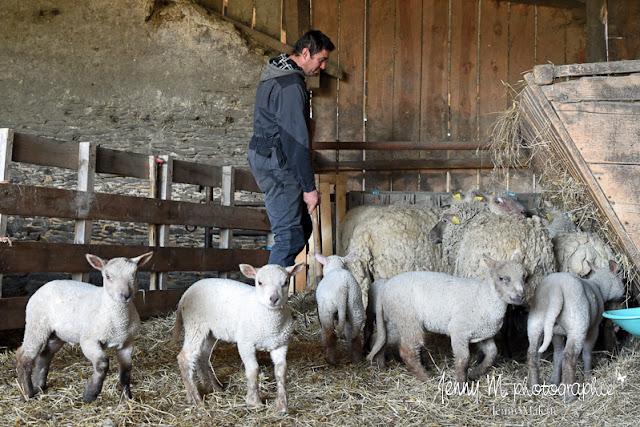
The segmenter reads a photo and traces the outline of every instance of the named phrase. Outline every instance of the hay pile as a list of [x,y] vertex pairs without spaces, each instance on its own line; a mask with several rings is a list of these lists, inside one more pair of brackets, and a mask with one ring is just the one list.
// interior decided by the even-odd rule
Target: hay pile
[[[268,404],[260,409],[251,409],[245,404],[246,382],[242,365],[235,346],[223,344],[213,352],[211,361],[217,375],[224,385],[224,392],[207,395],[203,409],[188,406],[176,359],[178,349],[166,347],[175,315],[145,321],[137,341],[132,378],[133,400],[120,402],[115,356],[110,352],[111,369],[100,397],[91,404],[84,404],[81,398],[85,380],[91,375],[91,368],[78,347],[65,346],[55,358],[50,373],[48,390],[26,403],[17,400],[19,394],[15,372],[15,349],[0,349],[0,425],[96,425],[113,426],[146,424],[157,425],[319,425],[418,425],[439,424],[492,425],[497,424],[630,425],[637,420],[636,410],[640,402],[640,341],[631,337],[616,358],[606,353],[596,353],[593,381],[594,390],[573,404],[564,404],[560,397],[552,393],[536,396],[525,395],[526,365],[524,352],[512,359],[500,358],[489,374],[464,395],[451,394],[455,376],[450,346],[429,346],[427,350],[428,371],[434,376],[427,384],[421,383],[408,373],[402,364],[392,361],[388,370],[383,372],[365,363],[355,366],[348,363],[344,341],[340,342],[337,368],[328,367],[325,362],[313,294],[308,292],[291,296],[291,304],[296,319],[295,332],[288,355],[288,392],[290,413],[284,417],[276,414],[273,401],[276,389],[271,361],[266,353],[261,353],[261,394]],[[550,376],[551,362],[542,361],[542,379]],[[497,387],[490,389],[488,380],[494,381]]]

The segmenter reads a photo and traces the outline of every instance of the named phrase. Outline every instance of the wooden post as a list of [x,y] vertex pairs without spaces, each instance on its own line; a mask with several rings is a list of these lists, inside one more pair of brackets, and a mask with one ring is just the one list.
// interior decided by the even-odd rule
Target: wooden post
[[[0,181],[8,181],[10,178],[10,173],[9,166],[12,159],[14,134],[13,130],[4,128],[0,130]],[[0,237],[6,237],[7,215],[0,214]],[[2,296],[2,280],[3,276],[0,272],[0,299]]]
[[336,175],[335,196],[335,226],[336,234],[335,238],[336,246],[336,254],[341,255],[347,255],[337,253],[337,250],[347,244],[349,242],[342,242],[340,234],[342,223],[346,214],[346,187],[347,179],[346,175]]
[[[586,0],[586,62],[602,62],[607,61],[607,49],[605,25],[601,20],[601,13],[605,4],[605,0]],[[604,19],[609,19],[605,15]]]
[[[234,206],[235,184],[235,170],[233,166],[223,166],[222,171],[221,204],[223,206]],[[233,235],[233,229],[220,229],[220,237],[219,248],[228,249],[231,247],[231,242]],[[227,278],[228,274],[227,272],[218,272],[218,277],[223,278]]]
[[[94,189],[96,165],[96,159],[97,147],[95,143],[85,142],[79,142],[78,169],[78,191],[83,191],[89,193],[93,193]],[[90,244],[92,231],[92,220],[76,220],[75,227],[74,244]],[[86,282],[89,278],[89,273],[72,273],[72,279]]]
[[[162,161],[160,173],[159,192],[160,199],[165,200],[171,200],[172,185],[173,177],[173,160],[170,156],[164,155],[159,157]],[[158,233],[158,246],[163,247],[167,245],[169,241],[170,225],[166,224],[162,224],[159,228]],[[158,290],[166,290],[167,273],[163,272],[158,273]]]
[[[171,193],[173,169],[173,160],[168,156],[149,156],[149,167],[150,197],[165,200],[171,200]],[[149,224],[149,247],[163,247],[167,244],[169,237],[170,226],[165,224],[159,225],[153,224]],[[161,290],[165,289],[166,277],[166,273],[162,272],[161,273],[151,272],[149,290]]]
[[333,255],[332,221],[331,208],[331,199],[330,182],[327,180],[325,175],[320,175],[320,180],[319,191],[321,195],[320,201],[319,212],[321,232],[322,255],[327,256]]

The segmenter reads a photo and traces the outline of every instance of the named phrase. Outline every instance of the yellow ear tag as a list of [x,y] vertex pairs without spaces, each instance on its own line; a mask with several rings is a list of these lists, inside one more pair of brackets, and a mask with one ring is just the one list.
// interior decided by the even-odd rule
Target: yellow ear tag
[[455,215],[452,219],[452,222],[457,225],[460,225],[460,221]]
[[453,195],[453,198],[457,200],[460,200],[461,199],[461,195],[458,193],[457,193]]
[[553,218],[550,214],[546,214],[547,219],[551,222],[553,219]]
[[483,199],[483,197],[481,196],[477,196],[476,195],[475,200],[480,201],[484,200]]

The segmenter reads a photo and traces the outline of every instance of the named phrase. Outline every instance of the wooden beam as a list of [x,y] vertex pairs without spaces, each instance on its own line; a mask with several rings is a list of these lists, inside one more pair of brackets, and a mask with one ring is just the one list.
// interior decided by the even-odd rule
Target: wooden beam
[[[231,23],[241,30],[246,33],[259,42],[277,51],[289,54],[293,51],[293,47],[283,43],[280,41],[255,30],[248,26],[228,17],[219,14],[214,12],[210,12],[221,19]],[[337,63],[332,60],[327,60],[325,69],[322,72],[337,79],[343,79],[344,74],[342,68]]]
[[15,241],[12,246],[0,245],[0,273],[26,273],[30,272],[49,273],[92,272],[95,270],[86,262],[85,254],[90,253],[108,259],[121,256],[131,258],[152,250],[154,254],[150,261],[140,270],[155,272],[193,271],[238,271],[239,260],[257,266],[262,266],[268,262],[269,251],[263,250],[204,248],[169,247],[156,247],[125,245],[87,245],[60,243],[30,242]]
[[585,9],[585,0],[497,0],[503,2],[515,3],[526,4],[559,8],[566,9]]
[[60,189],[0,183],[0,212],[11,215],[38,216],[93,220],[97,219],[158,224],[172,224],[258,230],[270,231],[270,223],[265,211],[242,207],[212,206],[195,203],[100,193],[91,193]]
[[383,171],[417,170],[432,169],[493,169],[493,164],[490,158],[468,158],[464,159],[449,159],[445,161],[441,159],[394,160],[375,160],[353,161],[340,161],[336,169],[336,162],[332,160],[320,161],[316,161],[314,168],[316,173],[326,172],[343,171],[376,170]]
[[357,141],[334,141],[323,142],[313,141],[312,146],[313,151],[322,150],[402,150],[422,150],[426,151],[455,150],[474,150],[479,149],[484,150],[489,148],[489,145],[481,144],[474,142],[440,141],[426,142],[428,141],[382,141],[378,142],[370,141],[365,142]]
[[554,78],[604,75],[617,74],[627,74],[640,72],[640,60],[629,60],[625,61],[607,62],[593,63],[575,64],[555,66],[549,64],[534,66],[534,82],[538,85],[547,85],[553,83]]

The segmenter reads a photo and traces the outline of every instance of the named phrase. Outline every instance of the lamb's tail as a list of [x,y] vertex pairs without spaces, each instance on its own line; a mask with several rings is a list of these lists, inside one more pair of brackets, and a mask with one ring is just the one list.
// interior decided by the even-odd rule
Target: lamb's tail
[[181,306],[179,305],[177,310],[175,323],[174,327],[172,331],[172,335],[171,340],[168,345],[172,347],[176,345],[180,337],[181,329],[182,331],[183,322]]
[[539,353],[543,353],[549,346],[552,340],[553,334],[553,328],[563,306],[563,297],[562,293],[558,293],[557,298],[550,298],[549,304],[545,312],[543,323],[543,340],[542,344],[538,350]]
[[376,340],[370,352],[367,356],[367,360],[371,362],[384,346],[386,342],[386,326],[384,320],[383,298],[379,294],[376,303],[375,311],[376,319]]
[[344,332],[347,314],[348,296],[340,300],[338,304],[338,316],[337,333],[341,336],[343,336]]

